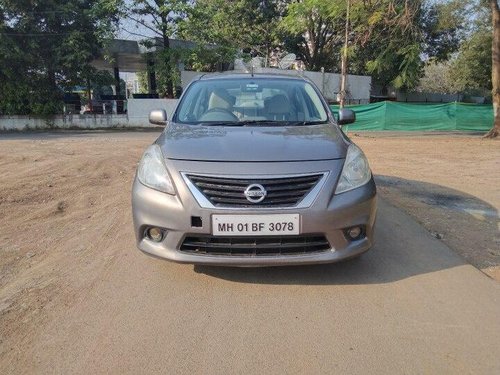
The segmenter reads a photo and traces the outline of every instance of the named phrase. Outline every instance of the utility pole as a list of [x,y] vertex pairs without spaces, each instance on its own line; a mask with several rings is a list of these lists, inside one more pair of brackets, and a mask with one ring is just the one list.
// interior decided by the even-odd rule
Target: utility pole
[[347,94],[347,79],[348,49],[349,27],[350,26],[349,21],[351,0],[347,0],[347,10],[345,32],[345,41],[344,48],[342,56],[341,71],[341,75],[340,98],[340,108],[344,108]]

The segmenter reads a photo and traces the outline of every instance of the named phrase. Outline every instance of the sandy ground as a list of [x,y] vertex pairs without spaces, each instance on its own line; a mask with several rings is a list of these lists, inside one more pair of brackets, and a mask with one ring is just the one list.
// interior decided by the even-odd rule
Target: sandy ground
[[[271,274],[266,271],[216,271],[177,265],[148,258],[134,249],[130,212],[130,189],[135,168],[144,148],[156,138],[157,133],[50,134],[0,135],[0,367],[12,373],[81,373],[138,372],[143,368],[155,372],[175,363],[177,373],[187,373],[194,369],[165,352],[161,358],[155,346],[161,343],[178,355],[207,343],[206,323],[215,335],[223,328],[210,320],[217,316],[239,332],[231,319],[253,312],[261,319],[269,319],[256,333],[261,338],[267,330],[291,328],[270,306],[295,305],[296,311],[287,310],[285,317],[304,320],[305,331],[292,331],[294,340],[314,332],[325,347],[331,344],[309,315],[311,306],[300,304],[311,297],[323,320],[330,311],[324,300],[342,302],[337,313],[347,318],[336,330],[348,341],[347,332],[338,331],[342,326],[354,328],[348,318],[365,308],[358,301],[366,301],[381,320],[389,317],[394,331],[391,344],[414,343],[424,359],[411,364],[411,355],[402,353],[389,367],[398,372],[423,372],[447,370],[493,373],[500,368],[500,355],[472,337],[475,332],[487,338],[488,343],[498,341],[498,299],[498,283],[482,279],[439,246],[439,241],[429,239],[395,209],[383,205],[382,232],[377,249],[352,266],[333,265],[336,277],[331,276],[331,268],[303,268]],[[499,279],[500,251],[498,216],[500,205],[500,144],[475,137],[420,136],[408,138],[366,135],[352,138],[365,149],[377,178],[382,197],[407,211],[435,235],[484,272]],[[370,335],[350,344],[342,358],[350,360],[359,343],[365,352],[387,332],[387,323],[378,323]],[[235,372],[248,373],[247,362],[230,349]],[[443,314],[417,324],[419,309],[428,309],[423,316],[432,316],[434,303],[440,304]],[[302,373],[307,369],[299,357],[290,357],[290,373]],[[390,352],[380,348],[370,355],[391,361]],[[281,352],[284,347],[273,347],[282,358],[273,365],[285,365],[281,359],[299,351]],[[472,357],[474,350],[488,351],[485,364]],[[447,348],[434,354],[425,350],[430,344]],[[371,314],[361,314],[363,326],[373,324]],[[479,327],[462,321],[476,317],[485,324]],[[454,335],[444,337],[431,333],[445,328]],[[223,350],[224,340],[241,340],[222,335],[217,350]],[[280,333],[273,332],[286,345],[296,346]],[[213,373],[226,369],[220,363],[211,363]],[[319,350],[320,359],[334,365],[324,351]],[[202,336],[194,337],[182,330],[183,325]],[[234,347],[242,354],[247,350],[243,341]],[[257,359],[266,354],[252,344]],[[311,348],[302,353],[305,358],[315,353]],[[250,296],[258,305],[251,305],[243,296]],[[410,341],[403,339],[406,332],[413,332]],[[451,324],[445,327],[437,320],[442,318]],[[373,364],[367,359],[363,368],[370,369]],[[253,333],[247,332],[242,337],[250,341]],[[203,367],[196,367],[192,373],[203,373]],[[317,373],[329,369],[315,366]],[[397,257],[390,250],[395,248],[401,254]],[[462,343],[469,340],[475,350]],[[208,305],[205,311],[197,302]],[[270,364],[268,370],[278,370]],[[162,338],[154,336],[163,331]]]
[[467,260],[490,276],[500,281],[500,140],[484,140],[479,136],[449,135],[438,135],[402,136],[385,134],[353,133],[351,138],[362,147],[369,159],[378,184],[380,195],[409,213],[437,238],[443,241]]
[[113,249],[109,248],[109,236],[115,237],[113,232],[130,226],[130,189],[138,160],[146,146],[154,141],[158,133],[141,133],[115,134],[97,133],[92,136],[76,134],[55,134],[47,136],[43,134],[32,134],[16,139],[16,135],[4,135],[9,140],[0,140],[0,173],[1,177],[0,194],[0,316],[2,322],[0,328],[0,358],[7,348],[2,341],[9,339],[16,341],[30,332],[26,324],[44,318],[43,310],[51,303],[53,296],[58,295],[57,303],[72,303],[80,284],[87,282],[87,270],[92,269],[93,275],[104,275],[107,268],[121,251],[119,241]]

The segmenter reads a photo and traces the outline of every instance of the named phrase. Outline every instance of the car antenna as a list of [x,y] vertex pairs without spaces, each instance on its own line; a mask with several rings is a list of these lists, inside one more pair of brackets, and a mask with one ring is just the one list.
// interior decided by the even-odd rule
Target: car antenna
[[253,79],[254,75],[254,65],[252,62],[251,67],[251,76]]

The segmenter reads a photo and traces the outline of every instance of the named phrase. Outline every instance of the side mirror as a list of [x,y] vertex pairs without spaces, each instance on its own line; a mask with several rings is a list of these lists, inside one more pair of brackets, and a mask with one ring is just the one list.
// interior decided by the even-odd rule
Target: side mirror
[[163,109],[159,109],[155,110],[151,110],[149,117],[149,121],[151,124],[158,125],[166,125],[167,123],[167,114],[165,110]]
[[345,125],[353,123],[356,121],[356,117],[355,112],[349,109],[340,109],[338,115],[338,124],[341,125]]

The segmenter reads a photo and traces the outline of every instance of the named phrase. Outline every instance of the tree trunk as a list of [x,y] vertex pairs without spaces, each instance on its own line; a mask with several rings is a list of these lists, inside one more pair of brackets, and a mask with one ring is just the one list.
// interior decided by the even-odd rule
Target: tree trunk
[[[170,75],[173,68],[171,65],[172,63],[170,56],[168,53],[169,61],[167,61],[168,67],[169,67],[166,79],[166,94],[167,98],[174,98],[173,91],[173,85],[172,78]],[[164,50],[170,51],[170,43],[168,34],[165,27],[162,31],[163,46]],[[162,17],[163,25],[166,25],[167,21],[167,18]]]
[[346,100],[347,95],[347,91],[348,61],[348,48],[349,28],[350,6],[350,0],[347,0],[347,9],[345,29],[345,39],[344,50],[342,51],[341,70],[341,74],[340,97],[340,109],[344,108]]
[[47,72],[47,79],[49,87],[55,92],[57,90],[56,75],[54,70],[49,68]]
[[492,129],[484,136],[487,138],[494,138],[500,136],[500,9],[497,0],[490,0],[490,4],[492,13],[493,33],[492,54],[492,82],[493,88],[492,93],[494,116],[494,123]]

